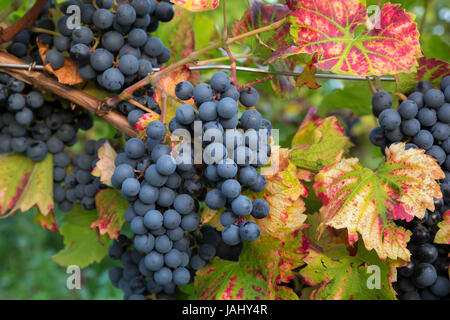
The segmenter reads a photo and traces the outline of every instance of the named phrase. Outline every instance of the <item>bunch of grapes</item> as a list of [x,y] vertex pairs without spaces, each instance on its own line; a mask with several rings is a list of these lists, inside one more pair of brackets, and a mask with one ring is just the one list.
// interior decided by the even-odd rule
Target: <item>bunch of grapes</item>
[[[256,171],[267,163],[270,153],[269,140],[271,124],[254,109],[247,110],[238,118],[238,100],[246,107],[254,106],[258,101],[258,92],[253,88],[247,88],[239,92],[224,72],[217,72],[211,79],[210,84],[202,83],[194,88],[189,82],[178,83],[175,91],[178,98],[184,100],[193,98],[199,109],[198,115],[192,106],[185,104],[177,107],[176,116],[168,123],[173,138],[186,134],[193,137],[198,129],[203,150],[200,155],[200,163],[194,163],[194,142],[187,139],[175,147],[168,146],[165,126],[159,121],[151,121],[146,129],[147,142],[134,137],[127,141],[123,152],[118,154],[115,160],[116,167],[111,179],[112,186],[121,190],[122,196],[132,205],[126,210],[125,218],[130,224],[133,237],[134,252],[141,257],[135,261],[133,266],[124,263],[125,269],[114,268],[110,273],[111,281],[125,292],[125,298],[142,298],[145,293],[159,293],[172,294],[176,287],[190,282],[195,271],[204,267],[214,256],[237,261],[242,247],[241,239],[247,241],[256,241],[260,232],[258,225],[252,221],[246,221],[245,216],[251,215],[258,219],[266,217],[269,213],[269,204],[263,199],[252,200],[241,194],[246,188],[250,192],[261,192],[266,186],[265,176]],[[220,219],[225,228],[222,234],[211,227],[202,227],[202,239],[195,239],[194,234],[199,225],[199,201],[204,201],[209,208],[217,210],[227,207]],[[110,256],[120,259],[123,247],[117,240],[111,248]],[[128,274],[127,268],[133,269],[132,276]],[[138,289],[134,289],[137,282],[141,283]]]
[[89,130],[93,125],[93,120],[90,114],[83,110],[73,110],[65,109],[60,100],[46,101],[41,93],[33,90],[23,82],[0,72],[0,108],[1,112],[0,123],[1,132],[0,137],[0,153],[20,153],[25,155],[35,162],[43,161],[49,153],[53,155],[53,197],[61,211],[70,211],[76,201],[80,201],[83,208],[87,210],[95,209],[94,197],[100,188],[104,187],[98,178],[91,175],[91,171],[98,160],[97,151],[105,141],[105,138],[98,141],[88,140],[84,146],[85,154],[72,157],[64,148],[72,146],[78,141],[77,136],[78,130]]
[[101,139],[97,140],[89,140],[84,143],[84,153],[80,155],[76,155],[71,158],[69,153],[62,151],[54,155],[53,181],[54,179],[53,192],[53,197],[58,206],[61,211],[67,212],[71,210],[76,202],[80,202],[81,206],[86,210],[91,210],[95,209],[95,196],[100,189],[106,188],[106,185],[102,184],[99,177],[92,176],[91,172],[95,167],[98,160],[98,150],[106,141],[106,139]]
[[[145,300],[147,295],[152,294],[156,294],[158,299],[173,299],[176,288],[174,281],[167,284],[162,285],[155,281],[154,272],[148,270],[146,266],[146,255],[133,247],[133,240],[121,233],[109,249],[109,256],[115,260],[119,260],[124,267],[114,266],[109,269],[109,277],[113,285],[121,289],[124,293],[124,299],[135,300]],[[217,230],[207,224],[200,229],[202,235],[198,237],[194,234],[190,234],[191,242],[186,235],[181,240],[173,242],[173,248],[183,253],[184,260],[190,258],[190,263],[185,268],[189,270],[191,275],[191,280],[195,271],[205,267],[205,259],[210,259],[216,255],[225,260],[238,261],[239,256],[243,245],[229,246],[222,242],[220,234]],[[210,245],[214,245],[216,252],[212,253],[204,247]],[[196,242],[200,245],[190,245]],[[198,256],[202,256],[201,260]]]
[[[202,164],[206,166],[202,174],[202,182],[212,189],[207,192],[205,202],[208,207],[214,210],[221,210],[225,208],[220,217],[220,221],[225,228],[222,233],[222,240],[229,245],[237,245],[242,240],[253,242],[259,237],[260,229],[256,223],[245,219],[249,215],[256,219],[265,218],[269,213],[269,205],[265,199],[259,199],[251,200],[248,196],[241,194],[246,190],[256,192],[264,191],[267,183],[266,178],[256,170],[262,167],[268,162],[271,151],[268,141],[271,134],[272,127],[270,121],[263,119],[260,113],[255,109],[248,109],[238,118],[238,101],[246,107],[252,107],[257,104],[259,97],[256,88],[246,88],[239,92],[224,72],[217,72],[212,76],[210,84],[202,83],[194,88],[191,83],[185,81],[178,84],[175,90],[177,97],[182,100],[187,100],[193,98],[198,108],[198,113],[188,104],[181,105],[176,112],[176,116],[169,122],[169,129],[173,132],[180,129],[189,132],[191,136],[195,136],[195,127],[197,122],[202,138],[201,144],[204,149],[202,156]],[[179,156],[188,162],[179,167],[184,176],[190,177],[196,175],[196,169],[193,164],[195,148],[190,144],[181,147],[184,153]]]
[[171,3],[167,1],[143,0],[125,1],[119,2],[117,6],[111,1],[107,0],[97,1],[98,10],[91,4],[74,1],[67,2],[60,7],[63,12],[71,4],[80,5],[82,26],[72,30],[67,25],[68,15],[63,16],[57,23],[58,30],[62,35],[54,39],[55,49],[47,52],[45,64],[50,64],[54,70],[60,68],[64,65],[64,57],[62,52],[69,51],[71,59],[78,65],[78,72],[83,79],[90,80],[96,79],[99,85],[109,91],[116,92],[151,73],[154,67],[159,68],[171,58],[170,50],[164,46],[160,39],[151,35],[158,27],[160,21],[165,22],[170,21],[174,15],[174,10]]
[[416,84],[414,92],[409,95],[407,100],[401,102],[397,110],[391,108],[393,100],[390,94],[384,91],[379,91],[372,96],[372,112],[379,119],[380,126],[373,129],[370,133],[370,141],[384,152],[384,148],[395,142],[406,142],[406,149],[419,148],[426,150],[426,154],[432,156],[442,168],[445,174],[440,186],[444,199],[435,199],[435,212],[426,211],[423,219],[414,218],[411,222],[397,221],[395,222],[412,231],[412,237],[408,247],[412,254],[412,261],[405,266],[398,269],[399,278],[396,284],[399,294],[399,298],[403,300],[426,300],[447,299],[450,293],[450,283],[448,274],[450,246],[432,243],[438,230],[437,224],[442,220],[441,215],[450,209],[450,87],[450,75],[441,80],[440,89],[434,88],[432,84],[426,81],[422,81]]
[[[124,152],[118,154],[115,160],[116,168],[111,178],[111,182],[114,187],[121,190],[123,196],[132,205],[126,210],[125,218],[130,224],[133,234],[133,242],[135,250],[145,255],[140,267],[142,274],[148,278],[154,285],[149,293],[156,293],[156,288],[187,284],[191,278],[191,273],[188,268],[190,257],[188,253],[189,247],[189,239],[184,233],[196,230],[199,224],[198,202],[182,190],[183,179],[177,171],[177,165],[174,158],[170,155],[171,149],[167,144],[155,143],[149,138],[147,142],[147,148],[143,141],[137,138],[131,138],[126,143]],[[153,121],[147,128],[147,134],[157,141],[162,141],[165,134],[164,125],[158,121]],[[121,288],[127,297],[127,286]]]
[[0,72],[0,91],[1,127],[0,150],[3,153],[13,152],[26,154],[32,161],[39,162],[45,159],[48,152],[56,156],[63,151],[64,146],[73,146],[77,141],[77,130],[89,130],[93,125],[93,119],[87,112],[80,110],[73,111],[64,108],[60,100],[46,101],[41,93],[30,88],[23,82]]

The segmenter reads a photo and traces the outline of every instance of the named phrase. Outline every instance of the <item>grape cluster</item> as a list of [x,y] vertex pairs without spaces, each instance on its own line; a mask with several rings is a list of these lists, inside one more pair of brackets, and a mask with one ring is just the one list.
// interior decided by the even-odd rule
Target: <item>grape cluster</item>
[[[198,122],[202,139],[201,143],[203,148],[202,164],[207,165],[202,173],[202,182],[212,189],[208,191],[205,197],[205,202],[208,207],[214,210],[226,209],[221,213],[220,220],[223,226],[222,239],[227,245],[237,245],[242,240],[253,242],[260,236],[260,228],[255,222],[244,219],[250,215],[256,219],[261,219],[269,215],[269,205],[265,199],[259,199],[251,200],[248,196],[241,194],[245,191],[259,192],[264,190],[267,183],[266,178],[256,169],[263,167],[268,161],[271,151],[268,141],[271,134],[272,127],[270,121],[263,119],[260,113],[255,109],[249,109],[243,112],[239,119],[238,114],[238,101],[246,107],[255,106],[259,98],[256,88],[245,88],[239,92],[224,72],[217,72],[212,77],[209,84],[203,82],[194,88],[192,84],[185,81],[178,84],[175,90],[176,96],[183,101],[193,98],[198,108],[198,114],[190,104],[180,105],[176,111],[176,115],[169,123],[169,128],[173,133],[180,129],[189,132],[190,136],[195,136],[195,127]],[[183,176],[191,177],[196,174],[196,169],[193,164],[195,148],[192,143],[183,145],[181,158],[185,163],[180,168]]]
[[23,82],[0,72],[0,94],[1,124],[0,152],[5,153],[13,152],[26,154],[31,160],[38,162],[43,161],[48,153],[52,153],[56,159],[63,150],[64,146],[73,146],[77,141],[77,130],[89,130],[93,125],[93,119],[87,112],[79,110],[72,111],[64,108],[60,100],[46,101],[41,93],[30,88]]
[[401,102],[397,110],[391,108],[393,100],[390,94],[384,91],[379,91],[372,96],[372,112],[379,119],[380,126],[373,129],[370,133],[370,139],[373,144],[382,148],[383,153],[385,147],[396,142],[406,142],[406,149],[419,148],[426,150],[426,154],[434,157],[444,171],[445,176],[440,185],[443,195],[443,199],[435,199],[435,211],[431,212],[427,210],[423,219],[414,218],[410,223],[400,219],[396,223],[412,231],[412,236],[408,247],[412,254],[412,260],[405,266],[398,269],[398,280],[396,285],[400,300],[425,300],[448,299],[450,292],[450,283],[448,274],[450,246],[432,243],[438,230],[437,224],[442,220],[441,215],[450,209],[450,75],[441,80],[439,89],[434,88],[432,84],[426,81],[422,81],[416,84],[414,92],[409,95],[407,100]]
[[100,86],[111,92],[116,92],[151,73],[154,67],[159,68],[171,58],[170,50],[164,45],[160,39],[151,35],[158,28],[159,22],[166,22],[171,20],[175,14],[172,4],[168,1],[145,0],[119,1],[117,7],[112,0],[96,0],[97,10],[92,3],[82,3],[76,0],[70,0],[59,7],[64,14],[67,7],[74,4],[80,7],[82,24],[79,28],[71,29],[66,25],[70,15],[61,16],[57,24],[57,29],[62,35],[55,38],[54,43],[55,49],[49,51],[46,56],[45,63],[51,65],[53,69],[61,68],[64,63],[63,52],[69,52],[71,58],[78,66],[78,72],[83,79],[90,80],[96,80]]
[[[137,138],[132,138],[127,141],[123,152],[118,154],[115,160],[116,167],[110,181],[114,187],[121,190],[122,196],[132,205],[125,211],[125,220],[129,222],[133,233],[133,242],[135,250],[145,255],[140,266],[141,273],[148,278],[147,283],[152,282],[148,293],[157,293],[160,287],[173,287],[187,284],[191,279],[191,273],[188,266],[190,261],[189,249],[190,241],[185,232],[192,232],[199,226],[198,203],[193,197],[183,191],[184,184],[183,177],[179,174],[177,165],[174,158],[170,154],[172,148],[162,143],[165,135],[165,126],[160,121],[153,121],[148,126],[146,131],[148,136],[147,147],[143,141]],[[119,287],[127,294],[127,288],[123,286]],[[161,143],[152,143],[157,140]]]
[[[157,283],[153,272],[146,267],[146,254],[136,249],[136,244],[132,245],[134,241],[121,233],[109,249],[109,256],[114,260],[119,260],[124,267],[114,266],[109,269],[109,277],[113,285],[121,289],[124,293],[124,299],[135,300],[145,300],[147,294],[157,294],[157,298],[169,299],[173,299],[176,288],[174,281],[163,285]],[[221,241],[221,237],[219,232],[209,225],[204,225],[200,230],[202,234],[198,237],[194,234],[190,234],[191,242],[186,235],[181,241],[173,241],[173,247],[177,250],[187,254],[183,254],[184,260],[189,257],[190,263],[185,267],[193,277],[195,270],[203,268],[208,260],[215,256],[225,260],[238,261],[239,256],[242,249],[242,245],[232,246],[227,245]],[[173,253],[167,259],[173,259]],[[207,247],[212,244],[213,250]],[[199,245],[192,245],[197,242]]]
[[98,150],[106,141],[106,139],[100,139],[98,140],[89,140],[85,142],[83,154],[72,157],[66,152],[62,151],[54,155],[53,181],[54,179],[53,196],[55,203],[57,203],[60,210],[66,212],[70,211],[73,207],[75,203],[80,202],[81,206],[86,210],[91,210],[95,209],[95,196],[99,190],[107,186],[102,184],[99,177],[92,176],[91,172],[95,167],[98,160]]
[[[190,82],[180,82],[174,91],[179,99],[186,100],[193,98],[199,109],[198,115],[192,106],[185,104],[178,107],[175,116],[168,124],[174,148],[167,145],[166,127],[159,121],[151,121],[146,128],[147,143],[137,138],[127,140],[123,152],[118,154],[115,160],[116,167],[111,179],[112,186],[121,190],[122,196],[132,205],[125,211],[125,218],[130,224],[133,235],[131,251],[141,256],[135,260],[133,277],[126,275],[127,264],[121,272],[117,267],[110,274],[113,283],[124,291],[125,299],[143,297],[144,293],[160,293],[171,294],[176,287],[190,282],[195,271],[204,267],[214,256],[237,261],[242,247],[241,239],[248,241],[256,241],[260,232],[258,225],[252,221],[246,221],[245,216],[251,215],[258,219],[266,217],[269,213],[269,204],[263,199],[252,200],[241,193],[247,188],[250,192],[260,192],[265,188],[266,180],[257,170],[267,163],[270,150],[268,142],[272,125],[254,109],[247,110],[238,118],[238,100],[246,107],[254,106],[258,101],[258,92],[252,87],[239,92],[224,72],[218,72],[211,79],[210,84],[203,83],[194,88]],[[210,209],[219,210],[227,206],[220,219],[225,228],[222,234],[211,227],[201,227],[202,239],[195,239],[194,234],[199,225],[199,201],[204,201]],[[192,138],[199,129],[202,148],[200,163],[194,163],[194,141],[185,140],[177,146],[174,139],[179,136],[182,128]],[[133,289],[136,281],[143,284],[138,291]],[[111,250],[122,246],[115,242]],[[142,280],[132,280],[136,276]],[[120,254],[111,254],[118,258]],[[129,116],[135,111],[131,109]]]

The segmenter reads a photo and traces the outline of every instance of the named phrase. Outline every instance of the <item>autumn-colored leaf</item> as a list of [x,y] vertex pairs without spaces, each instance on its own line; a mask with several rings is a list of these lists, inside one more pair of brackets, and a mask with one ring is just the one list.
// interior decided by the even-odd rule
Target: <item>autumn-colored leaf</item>
[[33,161],[27,157],[17,154],[8,156],[1,156],[0,159],[0,214],[3,215],[10,212],[10,211],[16,204],[19,200],[26,186],[33,168]]
[[98,214],[98,219],[92,222],[90,226],[91,229],[98,228],[101,235],[108,234],[111,239],[117,238],[125,221],[124,215],[126,210],[129,206],[129,203],[123,198],[118,190],[109,188],[98,191],[95,197],[96,207]]
[[[308,190],[298,179],[295,165],[288,161],[289,154],[288,150],[273,146],[273,150],[269,164],[276,161],[277,166],[266,170],[267,186],[264,192],[256,193],[246,192],[252,199],[264,197],[270,205],[270,215],[264,219],[251,219],[260,226],[261,234],[257,241],[250,243],[244,243],[244,247],[238,262],[224,261],[217,258],[210,264],[198,272],[195,281],[195,286],[200,299],[297,299],[296,294],[290,289],[281,285],[290,281],[295,275],[293,270],[302,265],[306,252],[304,248],[303,237],[301,230],[305,227],[304,223],[306,219],[304,202],[302,198],[307,196]],[[217,224],[219,215],[218,211],[206,210],[202,216],[202,221],[207,221],[211,224]]]
[[307,85],[309,89],[313,89],[314,90],[320,88],[321,86],[322,85],[318,84],[315,78],[316,68],[316,63],[317,63],[319,59],[319,55],[316,53],[314,53],[309,60],[298,78],[297,77],[296,83],[297,87],[302,87],[303,85]]
[[88,211],[83,210],[80,205],[76,205],[68,214],[64,216],[60,230],[61,233],[64,237],[64,248],[53,256],[52,259],[62,266],[76,265],[82,268],[94,262],[100,262],[107,254],[110,243],[107,235],[100,236],[97,230],[90,229],[91,223],[97,219],[97,214],[94,210]]
[[448,62],[440,60],[430,57],[422,57],[418,59],[418,64],[417,71],[413,73],[402,73],[398,75],[397,90],[400,92],[408,93],[413,91],[414,87],[417,82],[425,80],[431,82],[434,86],[439,87],[439,84],[442,78],[450,74],[450,65]]
[[136,123],[134,127],[136,130],[140,131],[144,131],[149,123],[160,119],[160,115],[154,112],[152,113],[146,113],[142,115]]
[[28,180],[21,196],[19,200],[11,211],[10,215],[17,210],[25,212],[36,206],[42,215],[47,216],[54,209],[53,196],[53,157],[49,152],[43,161],[34,163],[34,165]]
[[324,167],[340,160],[345,152],[347,152],[351,145],[348,137],[344,135],[344,130],[334,116],[322,119],[315,114],[315,111],[311,111],[309,116],[303,122],[294,137],[292,142],[291,157],[291,161],[300,168],[317,171]]
[[256,194],[250,194],[250,198],[254,199],[263,197],[270,204],[270,212],[269,216],[263,219],[254,221],[259,225],[263,235],[267,234],[270,237],[283,240],[302,226],[306,218],[305,212],[305,204],[301,196],[306,197],[308,193],[308,189],[300,182],[296,174],[296,168],[294,164],[290,163],[288,167],[284,170],[279,172],[272,176],[266,176],[267,184],[265,192]]
[[439,229],[435,237],[434,243],[449,244],[450,246],[450,210],[447,210],[442,216],[443,220],[438,225]]
[[[48,71],[55,75],[60,83],[70,85],[74,85],[80,83],[84,81],[81,77],[78,72],[77,65],[68,57],[64,57],[64,66],[57,70],[53,70],[53,69],[48,63],[44,68]],[[46,54],[50,49],[48,45],[44,44],[38,39],[36,41],[39,49],[39,53],[41,57],[42,61],[45,61]]]
[[[245,243],[238,262],[228,261],[222,260],[218,257],[214,258],[210,264],[197,272],[194,281],[194,285],[200,299],[205,300],[264,300],[287,299],[298,299],[295,293],[289,288],[279,285],[281,282],[280,277],[286,276],[285,263],[284,256],[286,252],[281,241],[272,240],[270,237],[261,237],[253,243]],[[296,266],[300,266],[303,255],[300,255],[296,261]],[[293,268],[293,264],[287,264],[289,270]]]
[[173,0],[173,2],[181,7],[190,11],[197,12],[211,10],[216,9],[219,4],[219,0]]
[[38,212],[35,216],[34,218],[34,222],[36,223],[40,223],[42,227],[42,228],[47,229],[53,232],[59,233],[60,232],[58,226],[56,222],[56,217],[54,211],[50,212],[52,213],[46,215],[46,216]]
[[340,74],[351,74],[363,76],[374,75],[395,74],[412,70],[416,65],[416,58],[421,54],[419,40],[419,33],[412,14],[407,13],[397,4],[386,3],[378,14],[373,15],[376,19],[368,19],[366,7],[358,0],[339,0],[335,1],[317,0],[307,0],[303,1],[290,1],[289,6],[293,11],[290,15],[291,28],[290,33],[294,41],[294,45],[278,50],[268,61],[278,58],[303,53],[311,54],[316,52],[320,54],[317,68]]
[[439,185],[435,180],[445,178],[441,168],[432,157],[424,154],[425,150],[417,149],[405,150],[405,143],[391,145],[386,151],[386,161],[380,166],[376,172],[361,166],[355,158],[342,160],[335,164],[321,170],[315,178],[314,188],[319,199],[323,202],[323,206],[320,210],[322,226],[331,226],[336,229],[346,228],[348,232],[349,243],[356,243],[359,232],[368,250],[375,249],[381,259],[390,258],[394,260],[399,258],[409,262],[410,254],[405,245],[409,240],[410,232],[401,227],[396,227],[392,219],[404,219],[409,221],[414,217],[423,218],[426,209],[434,212],[434,205],[433,198],[442,198]]
[[113,148],[107,140],[98,150],[98,155],[99,161],[97,161],[96,165],[91,174],[96,177],[100,177],[100,181],[105,185],[112,186],[111,181],[111,177],[114,173],[115,167],[114,161],[117,155],[116,151]]
[[375,251],[367,251],[362,243],[359,242],[356,255],[350,255],[346,247],[341,244],[332,245],[328,249],[321,253],[314,251],[310,251],[308,255],[304,260],[308,265],[304,268],[299,272],[307,284],[314,287],[312,291],[308,292],[308,298],[315,300],[395,300],[395,293],[389,280],[391,271],[389,265],[379,259]]
[[53,208],[53,196],[52,155],[48,154],[44,160],[36,163],[24,155],[18,154],[0,156],[0,215],[11,215],[18,210],[24,212],[35,206],[39,209],[40,213],[46,216]]

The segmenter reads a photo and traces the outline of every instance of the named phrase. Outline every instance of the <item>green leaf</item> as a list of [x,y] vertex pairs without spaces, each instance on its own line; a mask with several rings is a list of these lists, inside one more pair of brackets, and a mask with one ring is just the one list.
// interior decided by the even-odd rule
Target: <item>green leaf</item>
[[395,260],[399,258],[409,262],[410,254],[406,246],[411,233],[403,228],[395,226],[393,220],[402,219],[409,221],[416,217],[422,219],[426,210],[434,211],[434,203],[433,198],[441,198],[442,194],[439,185],[436,180],[444,178],[444,174],[434,158],[425,154],[423,149],[413,149],[405,150],[405,143],[391,145],[386,151],[386,160],[375,172],[361,166],[356,158],[342,160],[334,165],[322,169],[315,177],[314,189],[318,197],[324,204],[320,210],[322,232],[327,225],[337,229],[348,229],[348,241],[352,244],[356,242],[360,233],[367,249],[375,249],[381,259],[389,258]]
[[65,247],[51,258],[62,266],[77,265],[82,268],[87,266],[94,262],[100,262],[107,254],[109,246],[109,240],[106,235],[100,236],[97,231],[90,228],[91,223],[97,219],[96,211],[86,211],[82,209],[80,205],[76,205],[62,220],[63,225],[60,229],[61,233],[64,237],[64,241]]
[[339,161],[344,153],[347,152],[351,144],[348,137],[344,136],[344,131],[335,117],[330,117],[322,119],[315,115],[309,115],[304,121],[292,141],[291,160],[297,167],[317,171],[326,166]]
[[19,210],[24,212],[36,206],[45,217],[53,208],[53,167],[52,155],[48,154],[44,160],[36,163],[24,155],[14,154],[0,157],[0,215],[6,214],[8,216]]
[[[331,246],[325,251],[320,253],[312,250],[305,259],[307,266],[299,272],[308,285],[313,286],[314,290],[308,295],[310,299],[319,300],[325,299],[330,300],[395,300],[395,293],[391,285],[391,273],[390,266],[384,261],[380,260],[375,251],[367,251],[363,244],[360,240],[356,255],[350,255],[345,245],[337,244]],[[372,270],[376,270],[374,274]]]
[[117,238],[125,221],[124,216],[126,209],[130,207],[129,203],[124,199],[119,191],[111,188],[107,188],[99,191],[95,196],[96,206],[98,213],[98,219],[91,223],[90,227],[94,228],[98,227],[101,236],[107,233],[111,239]]

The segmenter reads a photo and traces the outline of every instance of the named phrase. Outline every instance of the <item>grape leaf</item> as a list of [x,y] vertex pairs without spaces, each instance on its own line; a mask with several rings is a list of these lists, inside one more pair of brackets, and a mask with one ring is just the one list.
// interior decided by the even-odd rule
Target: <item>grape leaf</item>
[[[45,70],[46,70],[55,75],[60,83],[69,85],[73,85],[81,83],[85,80],[79,75],[77,65],[68,57],[64,57],[64,66],[57,70],[53,70],[53,68],[48,64],[44,66]],[[39,53],[41,57],[42,61],[45,61],[46,54],[50,49],[48,45],[44,44],[38,39],[36,41],[39,49]]]
[[181,7],[190,11],[197,12],[211,10],[216,9],[219,4],[219,0],[173,0],[173,2]]
[[416,72],[412,73],[402,73],[398,75],[397,90],[400,92],[408,93],[413,91],[415,84],[419,81],[425,80],[431,82],[433,85],[438,86],[442,78],[449,74],[450,74],[450,66],[447,62],[433,58],[421,57],[418,61],[419,65]]
[[82,209],[80,205],[76,205],[62,220],[63,224],[60,229],[61,233],[64,237],[64,241],[65,247],[51,258],[63,266],[76,265],[82,268],[85,267],[94,262],[99,262],[107,255],[109,244],[109,240],[107,235],[100,236],[97,232],[97,230],[90,229],[91,223],[97,219],[96,211],[86,211]]
[[[380,259],[374,251],[367,251],[360,240],[356,255],[350,255],[344,244],[336,244],[321,253],[311,250],[308,255],[304,260],[308,265],[299,272],[308,285],[315,287],[308,298],[318,300],[324,299],[329,300],[395,300],[395,293],[391,285],[390,276],[391,271],[390,266]],[[376,268],[380,273],[372,275],[372,271],[369,267]],[[375,277],[378,277],[380,287],[377,288]]]
[[[213,260],[211,264],[198,272],[194,283],[200,299],[299,299],[290,288],[284,287],[281,283],[286,283],[295,276],[292,270],[302,265],[305,254],[302,243],[303,237],[301,230],[305,227],[303,223],[306,219],[304,203],[300,196],[306,196],[308,191],[306,187],[302,185],[297,176],[296,166],[288,161],[289,154],[288,150],[276,146],[272,146],[271,162],[277,161],[277,166],[266,168],[267,186],[265,192],[255,193],[247,193],[252,199],[264,197],[270,203],[270,215],[264,219],[251,219],[260,226],[261,234],[259,239],[251,243],[245,243],[238,263],[217,258]],[[213,211],[207,209],[209,218],[214,217]]]
[[36,163],[24,155],[16,154],[0,157],[0,215],[11,215],[18,210],[24,212],[36,206],[45,217],[53,208],[53,190],[52,157],[49,153],[43,161]]
[[368,250],[375,249],[381,259],[390,258],[394,260],[399,258],[409,262],[410,252],[405,248],[410,236],[410,232],[401,227],[396,227],[392,219],[404,219],[409,221],[414,217],[423,218],[426,209],[434,212],[434,205],[433,198],[441,198],[442,194],[438,184],[435,180],[445,178],[442,170],[432,157],[424,154],[424,150],[415,149],[405,150],[405,143],[391,145],[386,151],[386,159],[376,172],[361,166],[355,158],[342,160],[338,163],[322,169],[315,178],[314,188],[318,197],[324,204],[320,211],[322,223],[322,227],[328,225],[336,229],[347,228],[350,243],[356,242],[360,233]]
[[119,191],[111,188],[107,188],[99,191],[95,197],[96,207],[98,214],[98,219],[90,224],[90,229],[98,228],[101,236],[107,233],[111,239],[117,238],[125,221],[124,215],[126,210],[129,206],[129,203],[124,199]]
[[238,262],[223,260],[216,257],[204,268],[198,271],[194,280],[194,285],[200,299],[205,300],[251,300],[298,299],[295,293],[289,288],[279,285],[282,276],[285,281],[287,271],[301,264],[303,255],[298,255],[294,261],[298,263],[293,265],[291,260],[287,262],[285,258],[287,251],[281,240],[274,240],[269,237],[261,237],[253,243],[245,243]]
[[[293,11],[290,15],[291,28],[290,33],[295,43],[291,46],[277,50],[267,61],[301,53],[311,54],[317,52],[321,55],[317,64],[317,68],[340,74],[351,74],[363,76],[374,75],[394,74],[412,70],[416,65],[416,57],[420,55],[419,33],[412,14],[407,13],[397,4],[386,3],[379,14],[374,15],[376,19],[368,19],[366,7],[357,0],[339,0],[335,1],[317,0],[308,0],[304,1],[290,1],[289,6]],[[365,23],[369,30],[362,30]]]
[[308,117],[303,122],[292,140],[291,161],[298,167],[310,170],[317,171],[324,167],[340,160],[345,152],[347,152],[351,144],[348,137],[344,135],[344,129],[340,126],[339,122],[334,116],[322,119],[315,114],[315,109],[311,109]]
[[450,246],[450,210],[447,210],[442,216],[443,220],[438,225],[439,229],[435,237],[434,243],[449,244]]
[[39,212],[45,216],[54,209],[53,196],[53,157],[49,152],[45,159],[40,162],[34,163],[34,165],[27,183],[19,200],[11,211],[11,215],[14,211],[18,210],[25,212],[37,205]]
[[98,150],[98,154],[99,162],[98,160],[95,167],[91,173],[93,176],[100,177],[100,181],[104,184],[112,187],[111,181],[111,177],[114,173],[115,167],[114,161],[117,155],[116,151],[113,148],[107,140]]
[[42,228],[47,229],[53,232],[59,233],[60,231],[56,222],[56,217],[54,212],[53,210],[50,214],[44,215],[39,212],[35,215],[34,220],[35,223],[40,223],[42,227]]
[[[305,210],[305,204],[301,196],[305,198],[308,194],[308,188],[303,185],[297,175],[296,167],[293,163],[289,163],[286,168],[283,168],[278,172],[274,174],[265,174],[267,180],[267,184],[264,192],[258,193],[249,193],[251,199],[263,198],[270,204],[270,212],[269,216],[263,219],[253,219],[260,227],[262,234],[277,239],[283,240],[302,226],[306,218],[303,213]],[[287,149],[280,149],[280,153],[288,154]],[[272,151],[277,152],[275,148]]]

